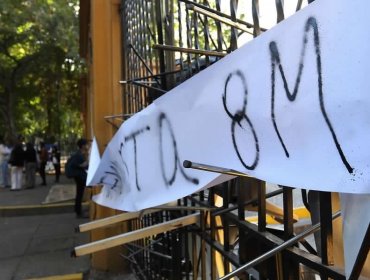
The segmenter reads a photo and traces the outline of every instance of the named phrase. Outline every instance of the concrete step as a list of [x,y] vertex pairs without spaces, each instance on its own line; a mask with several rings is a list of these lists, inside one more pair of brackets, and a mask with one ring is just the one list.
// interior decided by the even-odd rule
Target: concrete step
[[31,278],[25,280],[82,280],[83,278],[83,273],[74,273],[76,274],[60,275],[52,276],[37,278]]

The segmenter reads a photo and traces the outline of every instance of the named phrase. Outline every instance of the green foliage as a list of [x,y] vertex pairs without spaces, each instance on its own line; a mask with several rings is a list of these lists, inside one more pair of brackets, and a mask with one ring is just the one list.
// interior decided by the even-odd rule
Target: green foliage
[[41,137],[47,141],[53,139],[62,141],[70,138],[72,133],[81,136],[82,130],[80,107],[81,103],[78,88],[78,83],[80,76],[84,71],[84,67],[78,55],[78,0],[55,1],[51,0],[0,0],[0,129],[6,136],[13,136],[19,133],[25,134],[26,138]]

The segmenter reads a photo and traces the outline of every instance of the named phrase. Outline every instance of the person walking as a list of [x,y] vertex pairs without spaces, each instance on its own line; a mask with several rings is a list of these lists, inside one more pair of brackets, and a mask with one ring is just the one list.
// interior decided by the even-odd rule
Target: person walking
[[89,145],[87,139],[82,138],[77,141],[78,150],[71,156],[70,162],[70,168],[74,178],[76,185],[76,189],[75,204],[74,208],[77,218],[83,218],[82,211],[82,201],[84,193],[84,189],[86,185],[87,173],[88,163]]
[[10,186],[9,183],[8,175],[9,173],[8,162],[11,151],[10,147],[9,149],[8,141],[4,141],[4,143],[0,143],[0,187],[4,187],[5,188]]
[[37,153],[32,143],[28,142],[26,145],[25,156],[25,177],[26,175],[25,185],[27,189],[31,189],[35,187],[36,178],[37,164]]
[[42,181],[41,185],[45,186],[47,185],[46,180],[46,176],[45,169],[47,164],[48,158],[48,152],[47,150],[44,142],[40,142],[39,158],[40,164],[39,169],[39,173],[42,180]]
[[22,186],[23,166],[24,168],[25,153],[23,149],[23,142],[22,144],[23,138],[19,136],[15,145],[10,155],[9,163],[11,166],[11,191],[14,191],[21,190]]
[[58,183],[59,181],[61,170],[61,163],[60,165],[61,154],[57,143],[55,143],[52,148],[52,162],[54,167],[55,173],[55,182]]

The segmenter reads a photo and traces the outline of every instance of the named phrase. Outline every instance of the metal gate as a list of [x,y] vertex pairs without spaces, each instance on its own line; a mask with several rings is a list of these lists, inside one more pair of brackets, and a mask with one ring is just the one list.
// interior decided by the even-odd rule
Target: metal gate
[[[246,177],[242,174],[235,174],[237,179],[178,200],[176,206],[149,214],[144,213],[142,217],[131,222],[131,229],[146,227],[193,213],[200,213],[200,224],[162,233],[126,245],[128,254],[122,255],[132,264],[132,268],[138,279],[219,279],[233,271],[236,277],[243,279],[309,279],[315,274],[320,275],[321,279],[345,279],[342,269],[333,266],[333,233],[332,222],[338,215],[332,213],[331,194],[322,192],[310,192],[309,196],[319,204],[308,203],[307,193],[303,190],[299,199],[317,218],[315,222],[321,222],[312,227],[311,220],[301,227],[301,232],[297,233],[293,208],[297,194],[291,187],[278,186],[271,191],[266,192],[266,182]],[[122,0],[121,7],[124,75],[121,82],[123,89],[123,112],[128,117],[144,108],[161,95],[238,48],[241,42],[251,40],[284,18],[289,10],[282,0],[271,1],[247,0]],[[266,220],[268,210],[268,199],[276,196],[281,197],[281,213],[275,213],[274,220],[280,223],[272,228]],[[302,0],[289,1],[291,13],[310,3]],[[212,167],[193,162],[190,168],[195,168],[228,173],[228,170],[212,170]],[[305,238],[318,231],[315,242],[307,242]],[[254,223],[249,213],[257,215]]]

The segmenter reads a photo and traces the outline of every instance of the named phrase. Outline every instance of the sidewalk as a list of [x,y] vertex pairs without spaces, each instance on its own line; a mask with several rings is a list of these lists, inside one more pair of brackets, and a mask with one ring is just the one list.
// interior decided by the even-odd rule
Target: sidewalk
[[[73,209],[74,186],[73,181],[62,175],[60,184],[54,184],[54,176],[49,175],[47,179],[48,185],[44,186],[37,185],[35,189],[16,191],[0,188],[0,280],[20,280],[53,276],[70,275],[71,279],[82,279],[82,276],[87,274],[90,268],[90,256],[75,258],[70,257],[72,249],[76,246],[87,243],[89,239],[88,234],[76,233],[75,229],[79,224],[87,222],[89,219],[76,219]],[[41,179],[38,178],[38,185]],[[56,204],[58,200],[62,202]]]

